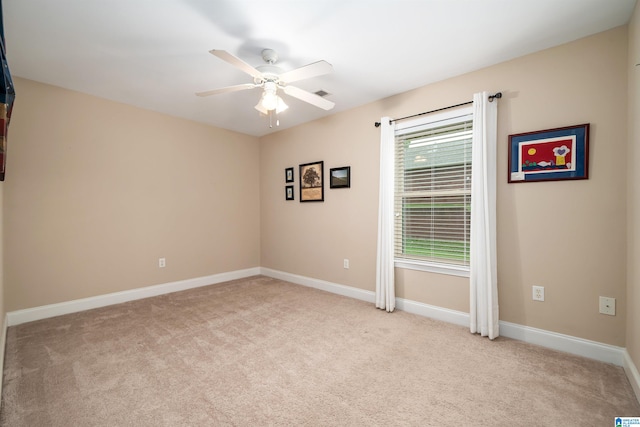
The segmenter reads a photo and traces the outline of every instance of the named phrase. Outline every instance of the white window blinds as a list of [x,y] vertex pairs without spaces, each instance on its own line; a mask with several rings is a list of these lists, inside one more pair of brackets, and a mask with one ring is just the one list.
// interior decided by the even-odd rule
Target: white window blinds
[[471,195],[471,150],[473,115],[466,110],[446,119],[424,119],[419,123],[396,130],[395,171],[395,260],[463,266],[469,266]]

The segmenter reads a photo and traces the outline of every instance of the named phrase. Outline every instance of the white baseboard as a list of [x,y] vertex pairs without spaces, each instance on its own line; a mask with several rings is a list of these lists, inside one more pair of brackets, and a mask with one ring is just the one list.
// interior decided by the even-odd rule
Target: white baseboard
[[581,338],[503,321],[500,321],[500,335],[506,337],[573,354],[620,366],[623,366],[623,358],[624,348],[589,340]]
[[640,374],[637,368],[626,349],[624,349],[623,356],[623,367],[637,398],[640,403]]
[[[585,357],[620,366],[624,366],[626,349],[619,347],[545,330],[525,326],[504,321],[499,321],[500,335],[509,338]],[[401,310],[458,325],[469,327],[469,313],[462,312],[425,304],[414,301],[396,298],[396,307]],[[629,357],[628,363],[633,364]]]
[[462,326],[469,326],[469,314],[467,313],[435,306],[401,298],[396,298],[396,308],[403,311],[442,321]]
[[101,307],[185,290],[252,276],[260,274],[260,267],[229,272],[146,287],[75,300],[15,311],[7,313],[8,327],[24,323]]
[[375,293],[373,292],[321,280],[292,274],[276,270],[265,268],[261,268],[261,274],[278,279],[305,286],[337,294],[372,303],[375,303]]

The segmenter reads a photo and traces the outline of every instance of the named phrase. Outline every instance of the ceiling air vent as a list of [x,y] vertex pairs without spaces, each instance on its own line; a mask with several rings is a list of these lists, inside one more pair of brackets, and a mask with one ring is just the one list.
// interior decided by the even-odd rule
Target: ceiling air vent
[[315,92],[313,92],[317,95],[321,97],[325,97],[325,96],[329,95],[329,93],[323,90],[319,90]]

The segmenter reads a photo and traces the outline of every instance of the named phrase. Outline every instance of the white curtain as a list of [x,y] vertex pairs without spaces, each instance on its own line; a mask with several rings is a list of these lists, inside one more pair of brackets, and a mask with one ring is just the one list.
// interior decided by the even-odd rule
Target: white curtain
[[376,287],[376,307],[391,312],[395,309],[394,261],[394,154],[395,126],[390,121],[389,117],[382,117],[381,122],[380,166],[379,202],[378,221],[377,256]]
[[473,103],[474,113],[472,149],[471,224],[470,251],[470,329],[472,333],[478,333],[493,339],[499,336],[499,323],[496,252],[496,150],[497,128],[497,99],[489,103],[487,92],[474,94]]

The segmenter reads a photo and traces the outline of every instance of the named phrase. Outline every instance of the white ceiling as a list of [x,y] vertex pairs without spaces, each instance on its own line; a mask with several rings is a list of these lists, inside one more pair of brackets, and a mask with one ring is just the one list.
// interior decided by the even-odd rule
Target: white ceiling
[[[437,81],[570,41],[627,23],[637,0],[220,0],[3,0],[3,8],[8,61],[12,75],[34,80],[252,135],[259,136],[307,122]],[[294,83],[299,87],[311,92],[323,89],[337,106],[327,112],[282,94],[290,109],[279,115],[280,127],[269,128],[269,121],[253,108],[261,95],[259,89],[224,94],[203,98],[195,96],[195,92],[252,81],[251,77],[207,52],[212,49],[226,50],[254,66],[264,64],[260,55],[263,48],[276,49],[280,57],[278,65],[286,71],[323,59],[333,64],[334,73]]]

